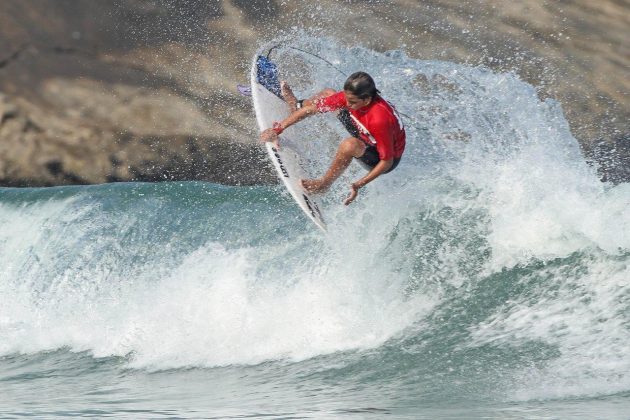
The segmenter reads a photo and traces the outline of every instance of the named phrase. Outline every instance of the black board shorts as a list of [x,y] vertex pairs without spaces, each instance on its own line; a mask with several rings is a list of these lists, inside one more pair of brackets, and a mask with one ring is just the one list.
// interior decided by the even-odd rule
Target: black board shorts
[[[360,157],[356,159],[368,170],[370,170],[376,166],[380,161],[380,159],[376,147],[371,145],[367,145],[364,154]],[[337,117],[349,133],[355,138],[360,139],[361,137],[360,132],[354,124],[348,110],[342,108],[339,112]],[[394,170],[398,165],[400,161],[400,158],[395,158],[392,165],[385,173],[388,173]]]
[[[376,166],[380,161],[380,159],[376,147],[370,145],[366,147],[364,154],[360,157],[356,159],[368,170],[370,170]],[[384,174],[388,173],[394,170],[398,165],[400,161],[400,158],[394,158],[392,165]]]

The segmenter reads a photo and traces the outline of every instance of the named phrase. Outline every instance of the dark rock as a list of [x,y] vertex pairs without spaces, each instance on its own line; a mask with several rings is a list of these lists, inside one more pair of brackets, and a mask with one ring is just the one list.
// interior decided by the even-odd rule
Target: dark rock
[[[518,2],[454,2],[449,0],[344,2],[321,0],[316,8],[309,2],[218,0],[81,0],[4,0],[0,2],[0,185],[37,186],[141,180],[148,181],[196,179],[230,184],[248,184],[277,182],[260,146],[249,99],[240,97],[232,87],[246,79],[251,56],[260,43],[294,26],[336,37],[349,45],[359,44],[379,50],[403,48],[413,57],[487,65],[499,71],[514,71],[538,88],[541,97],[551,96],[561,101],[572,130],[592,159],[599,160],[603,178],[617,182],[628,181],[627,134],[630,109],[628,102],[629,26],[627,4],[616,0],[545,2],[530,0]],[[446,80],[414,80],[418,89],[430,89],[435,82],[448,91],[458,89]],[[449,140],[466,141],[465,133],[453,132]]]

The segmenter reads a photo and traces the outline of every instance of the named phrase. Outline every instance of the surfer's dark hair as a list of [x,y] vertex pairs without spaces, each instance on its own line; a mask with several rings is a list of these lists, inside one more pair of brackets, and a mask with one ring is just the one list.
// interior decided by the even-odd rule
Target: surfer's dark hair
[[344,90],[361,99],[374,99],[379,92],[372,77],[367,73],[360,71],[352,74],[348,77],[344,85]]

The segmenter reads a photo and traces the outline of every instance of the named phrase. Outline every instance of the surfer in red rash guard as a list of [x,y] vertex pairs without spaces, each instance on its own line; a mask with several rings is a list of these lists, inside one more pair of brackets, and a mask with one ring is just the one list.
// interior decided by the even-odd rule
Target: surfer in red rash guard
[[331,166],[321,178],[302,180],[301,184],[306,191],[313,193],[325,192],[350,164],[353,158],[358,160],[370,171],[363,177],[350,185],[351,192],[343,204],[348,205],[356,198],[360,189],[381,175],[391,172],[398,164],[404,151],[406,138],[403,125],[393,106],[381,97],[371,76],[364,72],[355,72],[347,79],[342,91],[337,92],[332,89],[326,89],[309,99],[299,102],[285,81],[281,85],[282,95],[291,108],[291,114],[283,120],[274,123],[273,127],[262,132],[261,140],[278,143],[278,136],[285,129],[311,115],[326,112],[338,111],[338,117],[352,136],[341,142]]

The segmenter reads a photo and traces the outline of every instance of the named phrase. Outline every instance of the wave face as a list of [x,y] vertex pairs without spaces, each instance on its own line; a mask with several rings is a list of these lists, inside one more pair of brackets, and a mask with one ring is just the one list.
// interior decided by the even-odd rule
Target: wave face
[[[539,99],[536,90],[513,74],[496,74],[484,68],[408,58],[401,50],[381,53],[359,47],[347,49],[330,40],[304,36],[290,45],[326,58],[330,63],[293,48],[279,47],[271,53],[300,98],[325,87],[343,86],[344,75],[362,69],[370,71],[383,95],[403,114],[409,143],[400,167],[366,187],[349,208],[341,204],[350,183],[363,173],[353,165],[323,200],[329,233],[323,236],[300,212],[281,187],[227,187],[201,183],[129,184],[43,189],[2,189],[0,199],[0,388],[6,388],[3,412],[24,403],[24,395],[8,389],[33,377],[54,382],[60,369],[79,377],[77,389],[119,381],[101,394],[78,391],[75,412],[82,411],[81,401],[106,408],[105,400],[123,392],[128,399],[106,413],[150,407],[160,411],[186,400],[194,413],[250,414],[313,413],[334,417],[347,414],[416,416],[421,408],[424,416],[484,414],[525,416],[529,413],[603,414],[610,419],[630,407],[630,266],[630,186],[602,184],[585,161],[556,101]],[[344,131],[332,115],[313,117],[299,127],[309,168],[314,176],[323,173]],[[147,380],[192,390],[185,399],[151,389]],[[142,389],[153,394],[151,403],[141,399]],[[263,400],[276,402],[265,411],[258,406]],[[470,401],[490,411],[470,411]]]

